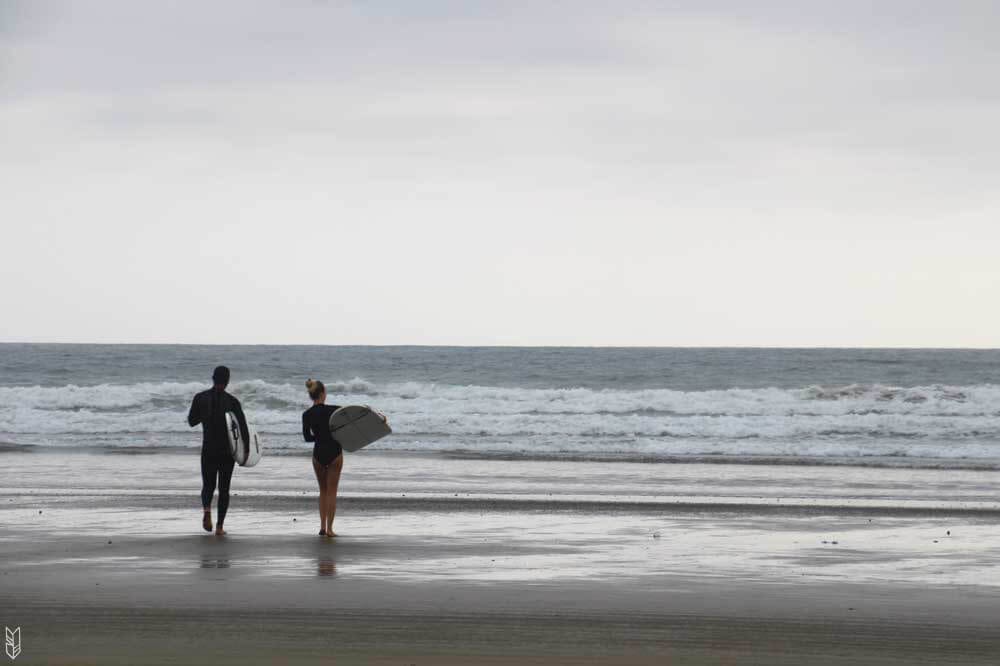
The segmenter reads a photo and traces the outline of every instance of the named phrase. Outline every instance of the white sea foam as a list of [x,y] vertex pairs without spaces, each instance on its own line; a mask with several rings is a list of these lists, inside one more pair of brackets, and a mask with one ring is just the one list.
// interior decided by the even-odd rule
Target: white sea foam
[[[327,383],[331,403],[368,403],[387,413],[398,436],[380,443],[382,448],[533,454],[597,455],[603,453],[642,456],[709,455],[759,455],[848,457],[883,456],[955,458],[1000,458],[1000,389],[997,385],[897,387],[870,384],[833,387],[734,389],[712,391],[553,389],[471,386],[407,382],[378,385],[360,378]],[[125,437],[135,445],[188,438],[196,445],[185,418],[192,395],[205,387],[201,384],[167,382],[53,387],[0,387],[0,432],[13,440],[85,446]],[[231,388],[274,450],[302,448],[300,412],[309,404],[303,386],[252,380],[235,383]]]

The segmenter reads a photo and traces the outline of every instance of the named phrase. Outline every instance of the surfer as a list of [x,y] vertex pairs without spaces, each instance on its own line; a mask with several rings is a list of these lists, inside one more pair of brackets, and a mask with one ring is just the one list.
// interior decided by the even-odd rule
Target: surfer
[[217,366],[213,372],[213,387],[194,396],[187,422],[193,427],[201,423],[203,430],[203,440],[201,454],[203,528],[210,533],[213,529],[211,511],[212,498],[218,483],[219,494],[215,535],[225,535],[224,523],[229,503],[229,490],[235,463],[230,449],[225,414],[229,412],[235,413],[243,437],[249,440],[248,426],[239,400],[226,391],[230,377],[230,370],[224,366]]
[[314,442],[314,446],[312,463],[319,487],[320,536],[334,537],[333,526],[339,482],[343,465],[343,458],[341,446],[331,435],[329,423],[331,416],[338,406],[325,404],[326,396],[325,386],[321,381],[310,379],[305,383],[313,405],[303,413],[303,435],[306,442]]

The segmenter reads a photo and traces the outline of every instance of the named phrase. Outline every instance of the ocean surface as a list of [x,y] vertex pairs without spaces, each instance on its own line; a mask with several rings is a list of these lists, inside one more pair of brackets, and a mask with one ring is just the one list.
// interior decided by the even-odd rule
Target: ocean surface
[[303,383],[309,376],[325,381],[333,404],[369,404],[387,414],[396,433],[367,451],[423,453],[452,457],[657,462],[753,462],[806,465],[860,465],[1000,469],[1000,375],[1000,350],[792,350],[766,349],[362,347],[80,345],[0,344],[0,443],[9,448],[65,447],[96,451],[175,451],[200,447],[200,429],[189,429],[185,417],[193,394],[209,386],[212,368],[219,363],[232,367],[231,389],[262,434],[268,455],[308,455],[312,447],[301,440],[301,413],[309,404]]

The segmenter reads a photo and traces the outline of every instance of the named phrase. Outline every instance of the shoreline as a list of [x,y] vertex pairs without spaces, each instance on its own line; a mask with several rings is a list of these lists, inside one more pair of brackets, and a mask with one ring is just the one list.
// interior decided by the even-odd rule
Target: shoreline
[[[422,451],[418,448],[382,450],[374,448],[352,454],[371,458],[388,457],[417,458],[435,460],[574,463],[601,463],[643,465],[737,465],[771,467],[784,467],[956,471],[974,471],[989,472],[1000,471],[1000,459],[962,459],[878,456],[864,457],[744,455],[694,455],[643,457],[620,455],[578,455],[489,453],[465,450]],[[0,453],[27,453],[43,455],[111,455],[134,456],[157,455],[197,455],[200,445],[128,446],[92,446],[83,448],[66,445],[35,444],[0,441]],[[275,449],[266,451],[268,457],[291,458],[311,458],[311,450]]]

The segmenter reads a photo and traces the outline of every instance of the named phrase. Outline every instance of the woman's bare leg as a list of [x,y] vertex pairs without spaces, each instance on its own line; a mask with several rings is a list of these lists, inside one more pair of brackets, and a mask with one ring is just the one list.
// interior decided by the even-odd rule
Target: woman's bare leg
[[326,495],[327,503],[325,528],[328,536],[337,536],[333,531],[333,526],[336,510],[336,504],[339,482],[343,465],[343,454],[333,461],[329,467],[326,480]]
[[319,510],[321,522],[321,531],[326,531],[327,517],[327,481],[329,466],[321,466],[314,456],[312,460],[313,467],[319,487]]

